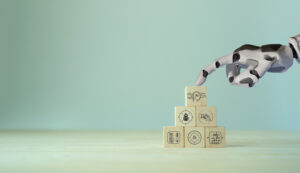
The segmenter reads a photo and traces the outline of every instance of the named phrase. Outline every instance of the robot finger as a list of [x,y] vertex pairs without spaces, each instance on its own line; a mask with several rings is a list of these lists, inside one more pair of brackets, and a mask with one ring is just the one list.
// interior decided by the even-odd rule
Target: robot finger
[[266,72],[269,70],[275,61],[271,61],[265,60],[263,61],[261,61],[256,68],[250,71],[251,74],[256,76],[258,79],[262,77],[265,73]]
[[229,54],[220,58],[216,60],[208,66],[201,71],[196,80],[195,84],[198,85],[198,86],[203,84],[206,80],[207,76],[216,70],[216,69],[225,65],[233,64],[243,66],[248,66],[247,62],[248,58],[239,54],[239,52],[236,52],[232,54]]
[[257,84],[259,77],[258,79],[256,75],[251,74],[251,72],[253,69],[249,67],[245,71],[240,74],[236,76],[232,82],[232,84],[239,85],[237,86],[249,87],[253,87],[256,82]]
[[240,72],[241,66],[236,64],[229,64],[227,65],[226,66],[226,71],[227,77],[230,83],[232,83],[235,77],[240,74]]
[[233,63],[233,54],[229,54],[229,55],[224,56],[220,58],[219,59],[214,61],[208,66],[201,71],[196,80],[195,84],[198,85],[198,86],[203,84],[206,80],[207,76],[213,72],[218,68],[224,65],[231,64]]
[[266,60],[260,61],[258,65],[254,67],[255,66],[249,65],[248,67],[244,72],[240,74],[235,77],[232,83],[233,83],[239,86],[249,87],[253,87],[255,83],[257,83],[262,76],[270,69],[272,65],[275,61],[275,59],[273,60]]

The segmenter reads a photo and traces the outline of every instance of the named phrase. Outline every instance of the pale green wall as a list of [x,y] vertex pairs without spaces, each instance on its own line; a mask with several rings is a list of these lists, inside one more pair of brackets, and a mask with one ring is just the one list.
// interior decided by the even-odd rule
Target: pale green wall
[[13,7],[14,3],[13,1],[5,0],[0,0],[0,120],[1,124],[0,126],[2,126],[2,121],[7,119],[9,118],[7,113],[9,104],[8,102],[9,98],[8,94],[9,90],[9,86],[8,82],[11,76],[10,76],[8,72],[9,70],[9,61],[11,57],[10,55],[11,41],[11,37],[14,33],[12,31],[13,12],[11,11],[14,11]]
[[[174,106],[184,104],[184,86],[193,84],[200,69],[209,64],[213,59],[231,52],[240,45],[247,43],[259,45],[270,43],[286,44],[289,37],[300,33],[300,1],[276,1],[208,0],[204,1],[186,0],[104,0],[100,1],[84,0],[30,0],[8,1],[1,0],[1,8],[7,15],[1,16],[1,86],[1,101],[0,129],[68,129],[73,128],[114,129],[118,128],[135,129],[160,129],[164,125],[173,125]],[[229,129],[277,129],[300,130],[300,65],[296,64],[285,74],[267,74],[255,87],[250,89],[231,86],[225,76],[225,68],[221,69],[210,76],[206,84],[208,88],[208,105],[217,105],[219,125],[224,125]]]

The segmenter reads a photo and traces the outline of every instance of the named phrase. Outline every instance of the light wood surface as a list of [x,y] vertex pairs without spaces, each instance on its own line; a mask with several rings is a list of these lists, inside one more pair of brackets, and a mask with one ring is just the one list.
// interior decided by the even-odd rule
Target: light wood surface
[[42,173],[46,172],[81,173],[95,172],[99,173],[118,172],[126,172],[130,173],[135,172],[141,173],[148,172],[168,172],[172,173],[193,172],[218,172],[216,173],[250,172],[295,173],[300,171],[300,132],[252,132],[230,131],[226,132],[227,148],[162,148],[162,130],[159,131],[70,131],[58,132],[42,131],[20,132],[0,132],[0,172],[7,173],[33,173],[37,172]]

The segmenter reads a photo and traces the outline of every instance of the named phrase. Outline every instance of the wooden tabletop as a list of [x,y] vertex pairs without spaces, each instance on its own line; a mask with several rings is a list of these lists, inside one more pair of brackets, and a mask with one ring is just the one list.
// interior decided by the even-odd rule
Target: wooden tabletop
[[226,148],[203,148],[199,149],[183,148],[176,149],[162,148],[162,130],[160,131],[0,131],[0,172],[6,173],[43,172],[83,173],[93,172],[102,173],[115,172],[142,173],[147,172],[151,173],[158,172],[184,173],[197,172],[216,172],[221,173],[244,172],[270,172],[299,173],[300,169],[300,132],[264,131],[227,131],[227,144]]

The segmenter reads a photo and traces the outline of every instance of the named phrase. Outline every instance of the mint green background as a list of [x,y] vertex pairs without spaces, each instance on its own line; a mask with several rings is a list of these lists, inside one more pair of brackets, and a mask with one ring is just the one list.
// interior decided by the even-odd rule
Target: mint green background
[[[300,33],[300,1],[267,1],[254,0],[250,1],[232,0],[228,1],[214,0],[207,1],[183,0],[104,0],[100,1],[84,0],[11,0],[0,0],[0,77],[1,81],[0,96],[0,129],[160,129],[165,125],[174,125],[174,105],[184,105],[184,88],[188,85],[192,85],[200,70],[216,58],[231,52],[242,44],[248,43],[258,45],[273,43],[286,44],[289,37]],[[300,65],[296,63],[290,70],[282,74],[268,74],[253,88],[240,88],[229,84],[223,68],[211,75],[205,84],[208,88],[208,104],[217,106],[218,125],[223,125],[230,129],[255,130],[300,130],[300,77]]]

